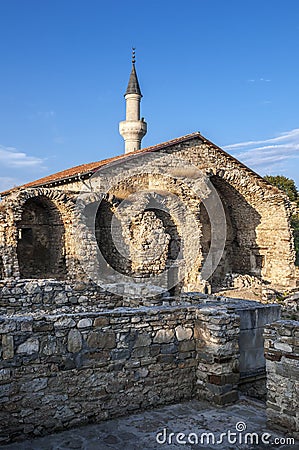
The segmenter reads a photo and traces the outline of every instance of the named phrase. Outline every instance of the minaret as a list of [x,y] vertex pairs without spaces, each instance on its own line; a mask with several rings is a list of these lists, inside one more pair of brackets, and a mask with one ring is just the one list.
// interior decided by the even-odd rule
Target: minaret
[[147,131],[147,125],[143,118],[140,121],[140,103],[142,96],[135,68],[135,47],[132,50],[132,68],[127,89],[125,94],[126,106],[126,120],[119,123],[119,131],[125,141],[125,153],[132,152],[141,149],[141,141]]

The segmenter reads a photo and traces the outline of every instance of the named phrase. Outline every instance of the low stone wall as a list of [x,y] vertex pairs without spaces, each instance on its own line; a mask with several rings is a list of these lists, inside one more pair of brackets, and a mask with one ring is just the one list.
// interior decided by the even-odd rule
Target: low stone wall
[[[197,293],[184,295],[180,298],[140,299],[138,303],[148,302],[151,306],[123,307],[130,299],[117,299],[120,303],[117,309],[104,309],[111,299],[92,305],[92,299],[87,298],[90,308],[85,307],[85,312],[76,311],[73,305],[73,313],[65,312],[66,306],[48,311],[37,309],[30,312],[30,305],[16,305],[16,314],[0,315],[0,442],[7,442],[33,435],[45,434],[81,424],[95,422],[147,408],[197,397],[221,405],[235,401],[238,397],[241,355],[246,351],[240,338],[241,311],[246,310],[245,318],[248,314],[258,318],[254,326],[260,325],[260,318],[267,317],[268,305],[262,305],[256,302],[214,298]],[[43,293],[74,293],[66,283],[48,282],[42,289]],[[24,281],[25,286],[36,286],[36,281]],[[55,290],[61,284],[62,290]],[[257,359],[257,368],[261,363]],[[47,290],[51,285],[53,290]]]
[[267,414],[269,427],[287,429],[289,434],[298,439],[299,435],[299,349],[298,341],[299,335],[299,321],[280,320],[266,327],[264,334],[265,340],[265,350],[267,377],[267,388],[268,392],[267,401]]
[[0,442],[23,438],[27,435],[39,435],[85,423],[95,422],[108,418],[129,413],[133,411],[167,403],[176,402],[194,397],[196,382],[196,359],[194,329],[196,312],[193,306],[189,308],[128,310],[113,312],[64,315],[60,316],[50,315],[40,317],[24,316],[0,319],[0,331],[2,339],[0,369],[0,437]]
[[119,300],[116,295],[109,294],[95,284],[90,283],[61,281],[40,279],[42,280],[22,279],[18,280],[12,279],[0,280],[0,313],[4,314],[25,313],[41,310],[45,310],[49,311],[67,307],[75,308],[80,306],[85,308],[91,305],[95,305],[114,308]]
[[[165,301],[169,304],[179,303],[175,299],[167,300],[168,294],[153,291],[151,296],[149,296],[150,287],[142,284],[119,284],[117,287],[113,284],[110,291],[94,283],[77,282],[67,281],[59,281],[52,279],[6,279],[0,281],[0,314],[4,314],[27,313],[37,311],[44,311],[79,312],[93,310],[101,311],[121,307],[153,306],[160,305]],[[187,303],[191,304],[191,300]]]

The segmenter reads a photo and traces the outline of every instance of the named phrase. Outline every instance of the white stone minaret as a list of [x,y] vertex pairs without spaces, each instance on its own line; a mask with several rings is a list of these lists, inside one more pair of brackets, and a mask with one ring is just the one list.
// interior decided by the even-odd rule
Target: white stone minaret
[[132,60],[132,68],[127,89],[125,94],[126,106],[126,120],[119,123],[119,131],[125,141],[125,153],[132,152],[141,149],[141,141],[147,131],[147,125],[143,118],[140,121],[140,103],[142,96],[135,68],[135,50],[133,47]]

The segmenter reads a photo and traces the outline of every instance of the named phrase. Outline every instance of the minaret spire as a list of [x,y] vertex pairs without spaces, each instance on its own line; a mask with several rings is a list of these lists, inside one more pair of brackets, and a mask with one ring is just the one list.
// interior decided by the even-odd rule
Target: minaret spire
[[127,153],[141,149],[141,141],[147,131],[147,125],[143,118],[140,121],[140,104],[142,96],[139,84],[135,67],[136,55],[134,46],[132,49],[132,67],[128,85],[125,95],[126,105],[126,120],[119,123],[119,131],[125,141],[125,153]]

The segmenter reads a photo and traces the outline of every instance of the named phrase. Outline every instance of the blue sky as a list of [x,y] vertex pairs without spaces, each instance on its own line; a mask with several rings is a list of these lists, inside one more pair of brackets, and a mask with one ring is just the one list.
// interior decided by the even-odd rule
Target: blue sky
[[293,178],[299,187],[299,57],[299,2],[295,0],[186,0],[116,1],[112,2],[97,0],[0,0],[0,50],[1,58],[0,81],[0,190],[79,164],[98,160],[123,153],[124,143],[118,132],[118,122],[124,119],[125,105],[123,97],[131,68],[130,59],[132,44],[137,48],[137,71],[143,95],[142,114],[148,124],[148,133],[143,140],[144,147],[197,131],[235,156],[262,175],[267,173],[284,175]]

